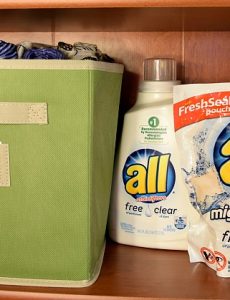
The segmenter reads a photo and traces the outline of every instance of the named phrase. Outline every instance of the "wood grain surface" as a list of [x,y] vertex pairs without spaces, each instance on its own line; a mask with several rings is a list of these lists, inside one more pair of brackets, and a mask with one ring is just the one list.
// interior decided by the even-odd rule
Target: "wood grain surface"
[[199,83],[222,82],[229,82],[230,80],[230,31],[225,32],[185,32],[184,39],[184,83]]
[[18,8],[16,9],[25,8],[68,8],[91,7],[152,7],[229,7],[230,5],[229,0],[167,0],[105,0],[107,1],[101,0],[48,0],[50,1],[44,0],[19,0],[0,0],[0,8],[4,9],[7,8],[11,9]]
[[229,299],[229,279],[218,278],[215,273],[202,263],[190,264],[187,252],[181,251],[168,251],[148,249],[121,245],[108,241],[104,261],[100,275],[96,283],[89,287],[85,288],[48,288],[1,286],[0,291],[0,299],[5,300],[29,300],[42,299],[46,300],[85,299],[128,299],[159,299],[163,300],[176,299],[194,299],[198,300],[205,299]]

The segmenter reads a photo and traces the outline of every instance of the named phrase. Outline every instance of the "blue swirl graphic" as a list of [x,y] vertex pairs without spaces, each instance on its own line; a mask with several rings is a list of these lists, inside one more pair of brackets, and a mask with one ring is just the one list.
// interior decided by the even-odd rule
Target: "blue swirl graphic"
[[[223,164],[224,163],[229,160],[229,157],[224,156],[221,154],[222,148],[230,138],[230,123],[229,123],[220,134],[217,139],[215,144],[214,149],[213,157],[214,163],[218,173],[220,172],[220,169]],[[226,186],[229,186],[224,182],[222,181],[221,176],[220,178],[221,182]],[[228,192],[230,192],[230,188],[228,188]]]

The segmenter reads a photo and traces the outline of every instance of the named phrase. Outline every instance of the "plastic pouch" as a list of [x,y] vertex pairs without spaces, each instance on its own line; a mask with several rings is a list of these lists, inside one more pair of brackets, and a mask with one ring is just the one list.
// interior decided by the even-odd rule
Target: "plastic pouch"
[[203,262],[216,271],[218,276],[225,277],[230,277],[230,165],[230,83],[221,83],[217,84],[198,84],[178,86],[174,87],[174,120],[177,140],[179,147],[182,171],[189,194],[191,204],[189,213],[190,219],[190,227],[188,236],[189,244],[188,249],[191,262]]

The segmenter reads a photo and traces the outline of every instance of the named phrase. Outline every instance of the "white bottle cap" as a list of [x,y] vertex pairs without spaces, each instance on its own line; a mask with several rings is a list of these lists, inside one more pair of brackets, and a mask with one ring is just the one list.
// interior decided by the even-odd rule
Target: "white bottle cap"
[[176,62],[174,59],[168,58],[157,58],[159,59],[153,58],[149,58],[144,60],[144,80],[147,81],[175,81],[177,76],[176,67]]

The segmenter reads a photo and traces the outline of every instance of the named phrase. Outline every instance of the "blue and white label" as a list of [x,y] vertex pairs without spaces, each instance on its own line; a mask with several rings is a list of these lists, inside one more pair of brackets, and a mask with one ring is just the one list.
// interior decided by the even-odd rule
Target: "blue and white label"
[[176,216],[174,222],[175,220],[174,224],[177,229],[181,230],[185,229],[185,228],[187,225],[187,218],[182,216]]
[[153,149],[141,149],[132,153],[127,159],[124,166],[122,175],[124,184],[125,191],[134,198],[137,202],[155,203],[166,199],[168,195],[172,192],[176,179],[175,170],[170,160],[172,154],[168,153],[162,153]]

